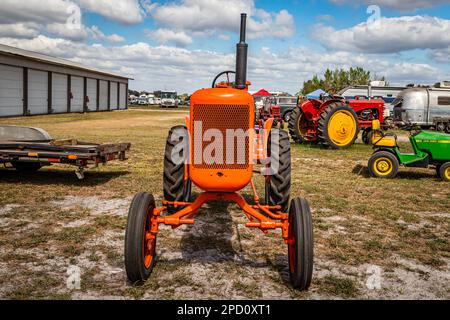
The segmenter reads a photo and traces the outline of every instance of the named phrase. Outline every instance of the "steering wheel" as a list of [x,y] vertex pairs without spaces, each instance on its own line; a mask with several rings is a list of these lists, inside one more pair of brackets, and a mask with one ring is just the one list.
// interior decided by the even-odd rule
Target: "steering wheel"
[[213,82],[212,84],[212,88],[216,88],[216,85],[217,81],[221,76],[226,75],[227,77],[227,83],[229,84],[231,83],[230,79],[230,75],[237,73],[234,71],[225,71],[223,72],[222,72],[215,77]]

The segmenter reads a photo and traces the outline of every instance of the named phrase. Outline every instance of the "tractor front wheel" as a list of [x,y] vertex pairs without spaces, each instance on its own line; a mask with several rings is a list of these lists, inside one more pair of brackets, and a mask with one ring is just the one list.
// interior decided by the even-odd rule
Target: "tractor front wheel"
[[334,102],[324,109],[320,117],[318,125],[318,130],[320,141],[325,145],[331,148],[336,149],[348,148],[354,144],[359,134],[359,126],[358,117],[354,110],[346,104],[339,102]]
[[156,260],[156,245],[157,235],[151,233],[151,227],[153,219],[157,219],[154,215],[155,203],[154,197],[147,193],[139,193],[133,198],[129,211],[125,237],[125,268],[129,281],[134,284],[139,284],[147,280],[152,273]]
[[439,175],[442,180],[448,182],[450,182],[450,162],[447,162],[440,166],[439,171]]
[[369,170],[373,177],[391,179],[396,177],[398,173],[399,169],[399,162],[396,156],[390,152],[384,151],[379,151],[374,154],[370,159],[368,165]]
[[372,137],[373,133],[371,128],[367,128],[369,129],[365,129],[362,134],[362,140],[364,144],[369,145],[371,144]]
[[[166,144],[164,160],[164,171],[163,180],[164,200],[172,202],[190,202],[192,185],[187,175],[186,166],[186,160],[189,155],[189,137],[187,128],[184,126],[176,126],[171,129],[168,136]],[[171,205],[166,209],[171,215],[184,208],[180,206],[176,208]]]
[[314,253],[314,243],[312,218],[310,208],[308,202],[302,198],[296,198],[292,200],[289,215],[289,242],[288,249],[290,278],[292,285],[295,289],[303,290],[307,290],[310,286],[312,280]]

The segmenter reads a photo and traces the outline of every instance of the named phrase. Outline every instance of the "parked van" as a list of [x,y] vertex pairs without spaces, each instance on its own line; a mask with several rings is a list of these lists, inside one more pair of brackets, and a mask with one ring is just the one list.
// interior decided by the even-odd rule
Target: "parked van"
[[417,125],[426,128],[434,127],[439,131],[445,131],[450,134],[450,82],[443,82],[433,87],[416,87],[404,90],[393,103],[394,107],[394,119],[401,125]]

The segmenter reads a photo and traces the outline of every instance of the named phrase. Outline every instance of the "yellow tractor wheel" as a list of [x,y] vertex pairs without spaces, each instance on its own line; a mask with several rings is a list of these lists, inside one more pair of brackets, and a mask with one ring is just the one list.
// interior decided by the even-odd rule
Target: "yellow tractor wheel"
[[443,181],[450,182],[450,162],[446,162],[448,163],[444,163],[442,166],[441,165],[439,170],[440,176],[440,177]]
[[396,156],[390,152],[384,151],[379,151],[374,154],[369,160],[368,167],[370,172],[374,177],[390,179],[395,177],[398,173],[399,169],[399,162]]
[[336,102],[331,104],[323,111],[319,120],[318,132],[320,140],[326,145],[332,148],[337,149],[348,148],[354,144],[359,134],[359,125],[358,118],[354,110],[346,104],[340,102]]

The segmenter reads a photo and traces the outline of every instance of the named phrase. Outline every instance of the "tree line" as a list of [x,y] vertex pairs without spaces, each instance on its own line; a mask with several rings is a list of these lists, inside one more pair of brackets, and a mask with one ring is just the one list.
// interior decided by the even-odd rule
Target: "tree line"
[[306,95],[316,90],[321,89],[329,93],[335,94],[349,86],[362,85],[369,85],[371,81],[387,81],[384,76],[379,77],[375,75],[372,78],[371,72],[359,67],[347,69],[337,69],[333,71],[329,69],[327,69],[322,77],[315,75],[312,79],[308,80],[303,83],[303,89],[298,93],[302,95]]

